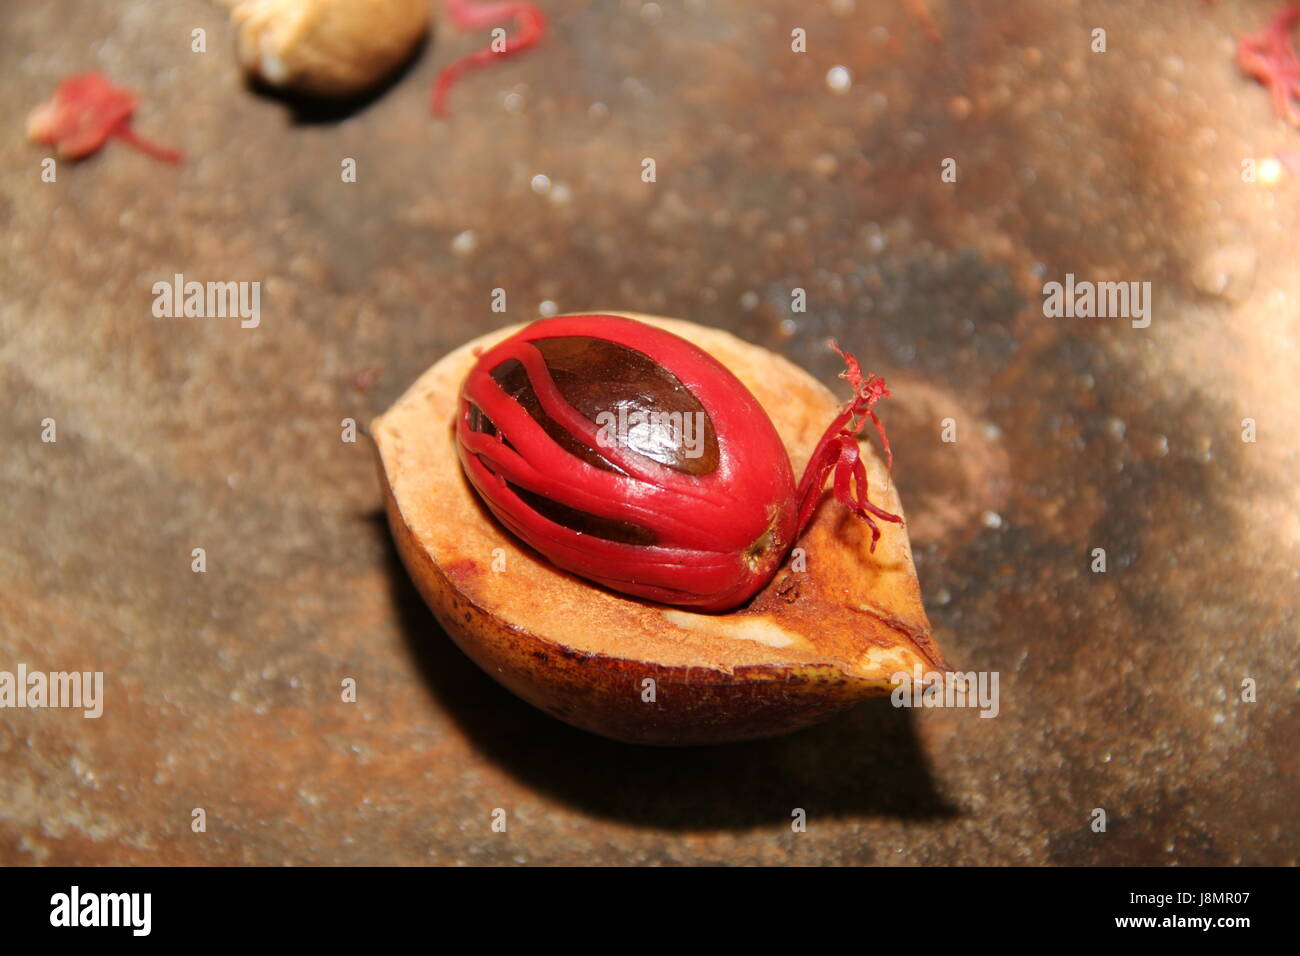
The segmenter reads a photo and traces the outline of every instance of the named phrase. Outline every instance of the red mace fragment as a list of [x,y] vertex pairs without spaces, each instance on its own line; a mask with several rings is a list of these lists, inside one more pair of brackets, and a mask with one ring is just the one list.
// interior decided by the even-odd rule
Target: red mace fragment
[[942,44],[943,40],[942,34],[928,7],[927,0],[905,0],[905,5],[913,17],[921,27],[930,41],[936,44]]
[[839,375],[850,382],[854,395],[826,430],[811,457],[798,489],[799,507],[798,533],[803,531],[815,510],[826,475],[833,467],[835,471],[834,494],[842,505],[867,522],[872,532],[872,553],[880,536],[879,527],[871,520],[872,515],[887,521],[901,523],[901,518],[878,508],[867,499],[867,476],[855,436],[869,418],[879,435],[886,458],[887,469],[892,472],[893,455],[884,426],[873,409],[881,399],[891,397],[883,379],[873,374],[863,376],[856,357],[840,350],[832,339],[828,344],[843,358],[847,370]]
[[353,387],[358,391],[364,394],[370,391],[378,382],[381,378],[383,373],[382,367],[378,366],[369,366],[356,374],[353,380]]
[[558,566],[627,595],[707,611],[725,611],[747,602],[770,581],[817,509],[827,475],[834,471],[834,497],[872,529],[872,551],[881,532],[872,517],[901,524],[901,519],[868,501],[867,471],[853,433],[869,419],[877,427],[887,456],[892,457],[884,430],[873,409],[889,392],[881,378],[862,375],[856,358],[841,352],[854,395],[829,424],[796,487],[788,454],[767,413],[740,380],[709,354],[678,336],[628,318],[582,314],[538,321],[481,354],[462,385],[456,425],[458,456],[471,483],[501,524]]
[[466,30],[486,27],[514,19],[518,27],[517,33],[506,36],[498,50],[495,39],[488,48],[463,57],[442,70],[436,80],[432,95],[432,112],[438,116],[446,116],[448,112],[446,100],[451,87],[465,71],[487,65],[496,58],[518,54],[538,44],[545,36],[546,22],[542,13],[534,4],[526,2],[497,2],[478,5],[465,0],[445,0],[444,9],[459,29]]
[[1300,115],[1290,102],[1292,98],[1300,99],[1300,63],[1290,36],[1300,17],[1300,3],[1293,3],[1282,9],[1262,32],[1239,38],[1237,48],[1238,63],[1244,72],[1270,89],[1275,111],[1294,125],[1300,126]]
[[130,118],[136,106],[136,96],[129,90],[114,86],[100,73],[92,71],[62,80],[50,100],[35,108],[29,115],[27,129],[29,138],[35,142],[56,147],[59,155],[67,159],[79,159],[97,152],[110,137],[117,137],[156,159],[170,163],[180,163],[182,152],[161,146],[136,134],[130,126]]

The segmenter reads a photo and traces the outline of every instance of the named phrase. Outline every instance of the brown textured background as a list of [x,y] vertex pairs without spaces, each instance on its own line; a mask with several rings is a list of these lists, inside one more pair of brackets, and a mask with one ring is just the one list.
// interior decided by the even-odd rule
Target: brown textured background
[[[1300,133],[1273,117],[1266,92],[1236,72],[1231,38],[1266,22],[1274,3],[929,3],[945,42],[932,44],[905,2],[662,2],[657,18],[636,3],[543,0],[553,33],[539,51],[465,80],[446,123],[426,115],[435,70],[485,41],[445,27],[387,94],[343,119],[303,115],[242,88],[221,8],[197,1],[6,3],[0,15],[0,243],[0,668],[104,670],[107,711],[97,722],[63,711],[0,711],[0,863],[1295,863],[1297,852],[1297,380],[1299,175],[1270,189],[1240,181],[1241,159],[1300,151]],[[544,299],[564,310],[618,308],[675,315],[736,330],[832,380],[836,364],[820,343],[834,333],[893,385],[888,421],[928,609],[941,645],[957,666],[1002,672],[1002,716],[870,706],[787,739],[702,751],[651,751],[590,738],[524,706],[479,672],[440,634],[393,557],[368,444],[339,442],[340,418],[370,419],[443,352],[482,330],[533,316]],[[173,170],[117,144],[45,185],[21,120],[66,74],[95,67],[142,94],[136,129],[187,149],[191,161]],[[1153,324],[1042,317],[1039,288],[1062,275],[1154,283]],[[153,318],[151,284],[179,271],[192,280],[261,280],[263,324]],[[567,204],[529,189],[538,172],[570,188]],[[853,89],[834,96],[824,78],[835,63],[853,69]],[[450,241],[466,229],[479,238],[472,255],[455,255]],[[1109,573],[1089,572],[1091,548],[1107,548]],[[488,311],[493,287],[508,290],[508,315]],[[957,158],[959,183],[940,183],[939,161]],[[190,30],[208,29],[209,53],[190,53]],[[1108,29],[1108,53],[1088,51],[1093,26]],[[809,31],[808,54],[788,51],[794,26]],[[957,444],[937,440],[942,417],[958,420]],[[808,313],[789,314],[794,286],[808,289]],[[352,380],[375,365],[383,375],[367,394]],[[1238,702],[1243,677],[1258,681],[1259,703]],[[357,159],[359,182],[340,183],[341,158]],[[1241,418],[1258,420],[1259,442],[1239,441]],[[793,807],[809,811],[808,833],[790,833]],[[44,417],[58,420],[58,444],[38,440]],[[658,160],[658,183],[640,182],[643,156]],[[1088,830],[1093,807],[1109,812],[1108,833]],[[190,573],[192,548],[207,549],[208,573]],[[494,807],[509,811],[507,834],[488,829]],[[339,682],[358,681],[359,703],[340,702]],[[207,833],[190,832],[193,807],[207,809]]]

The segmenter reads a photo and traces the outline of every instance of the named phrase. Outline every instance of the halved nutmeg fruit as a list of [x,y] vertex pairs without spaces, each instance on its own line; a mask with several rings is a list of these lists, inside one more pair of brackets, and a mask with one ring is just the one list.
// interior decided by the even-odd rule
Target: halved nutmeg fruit
[[[660,745],[708,744],[770,736],[801,728],[892,689],[894,674],[947,669],[924,612],[896,489],[869,445],[845,439],[845,426],[862,423],[885,388],[849,364],[856,397],[845,406],[811,376],[779,356],[721,331],[674,319],[606,312],[502,329],[467,344],[438,361],[372,426],[390,526],[405,566],[443,629],[484,670],[519,696],[562,721],[615,740]],[[642,417],[623,435],[597,407],[619,379],[633,387],[615,406],[668,404],[705,418],[694,444],[662,428],[680,419]],[[732,591],[717,575],[732,549],[743,568],[759,565],[743,544],[755,519],[784,535],[776,568]],[[735,515],[741,546],[720,545],[710,559],[709,540],[726,538],[733,482],[738,510],[749,496],[765,505],[765,513]],[[553,479],[556,469],[572,468],[572,489]],[[770,467],[775,478],[732,473]],[[882,534],[869,515],[891,520]],[[759,448],[747,459],[734,449]]]

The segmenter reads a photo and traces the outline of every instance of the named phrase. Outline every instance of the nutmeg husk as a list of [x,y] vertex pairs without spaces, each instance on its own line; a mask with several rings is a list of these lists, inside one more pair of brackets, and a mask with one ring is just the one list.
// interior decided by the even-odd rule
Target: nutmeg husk
[[429,27],[428,0],[243,0],[234,5],[231,16],[237,30],[236,54],[247,75],[277,89],[311,96],[345,98],[363,94],[393,74],[412,54]]
[[[494,521],[462,473],[454,445],[453,424],[459,388],[477,355],[520,329],[516,325],[476,339],[436,362],[391,408],[372,423],[389,523],[405,567],[444,631],[486,672],[532,705],[579,728],[621,741],[660,745],[711,744],[777,735],[816,723],[866,698],[890,693],[894,673],[948,669],[924,611],[905,527],[886,524],[874,555],[867,526],[837,505],[829,489],[797,547],[803,549],[806,571],[793,570],[791,559],[749,605],[727,614],[702,614],[621,596],[558,569]],[[680,320],[613,312],[649,323],[689,339],[729,367],[767,410],[799,474],[840,402],[809,374],[779,356],[722,331]],[[874,449],[862,442],[874,503],[902,515],[899,497]]]

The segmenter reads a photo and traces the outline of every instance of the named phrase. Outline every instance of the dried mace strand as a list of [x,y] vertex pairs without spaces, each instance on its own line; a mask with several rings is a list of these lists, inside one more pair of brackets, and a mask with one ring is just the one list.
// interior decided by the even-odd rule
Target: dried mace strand
[[494,38],[487,48],[468,55],[454,62],[440,72],[436,78],[431,100],[432,113],[436,116],[444,117],[448,114],[447,99],[451,88],[463,72],[488,65],[495,59],[521,53],[541,42],[546,33],[546,19],[534,4],[527,2],[499,2],[477,4],[464,0],[445,0],[444,7],[446,13],[460,30],[480,29],[513,20],[518,28],[514,34]]
[[162,146],[135,133],[129,122],[136,106],[136,95],[130,90],[113,85],[102,73],[91,71],[62,80],[52,97],[29,113],[27,125],[28,136],[34,142],[54,146],[61,158],[76,160],[94,154],[111,138],[118,138],[160,161],[175,164],[183,159],[181,151]]
[[710,612],[741,606],[769,582],[815,511],[827,475],[834,471],[834,497],[872,527],[873,550],[880,531],[873,518],[901,523],[901,518],[875,506],[867,498],[867,474],[853,433],[868,419],[877,426],[888,455],[888,441],[873,408],[889,392],[880,378],[862,375],[855,357],[842,353],[854,396],[828,426],[796,487],[788,454],[766,412],[739,379],[707,353],[674,334],[631,319],[608,315],[578,315],[542,320],[527,327],[481,355],[462,385],[456,424],[457,445],[462,466],[479,495],[504,526],[559,567],[628,595]]

